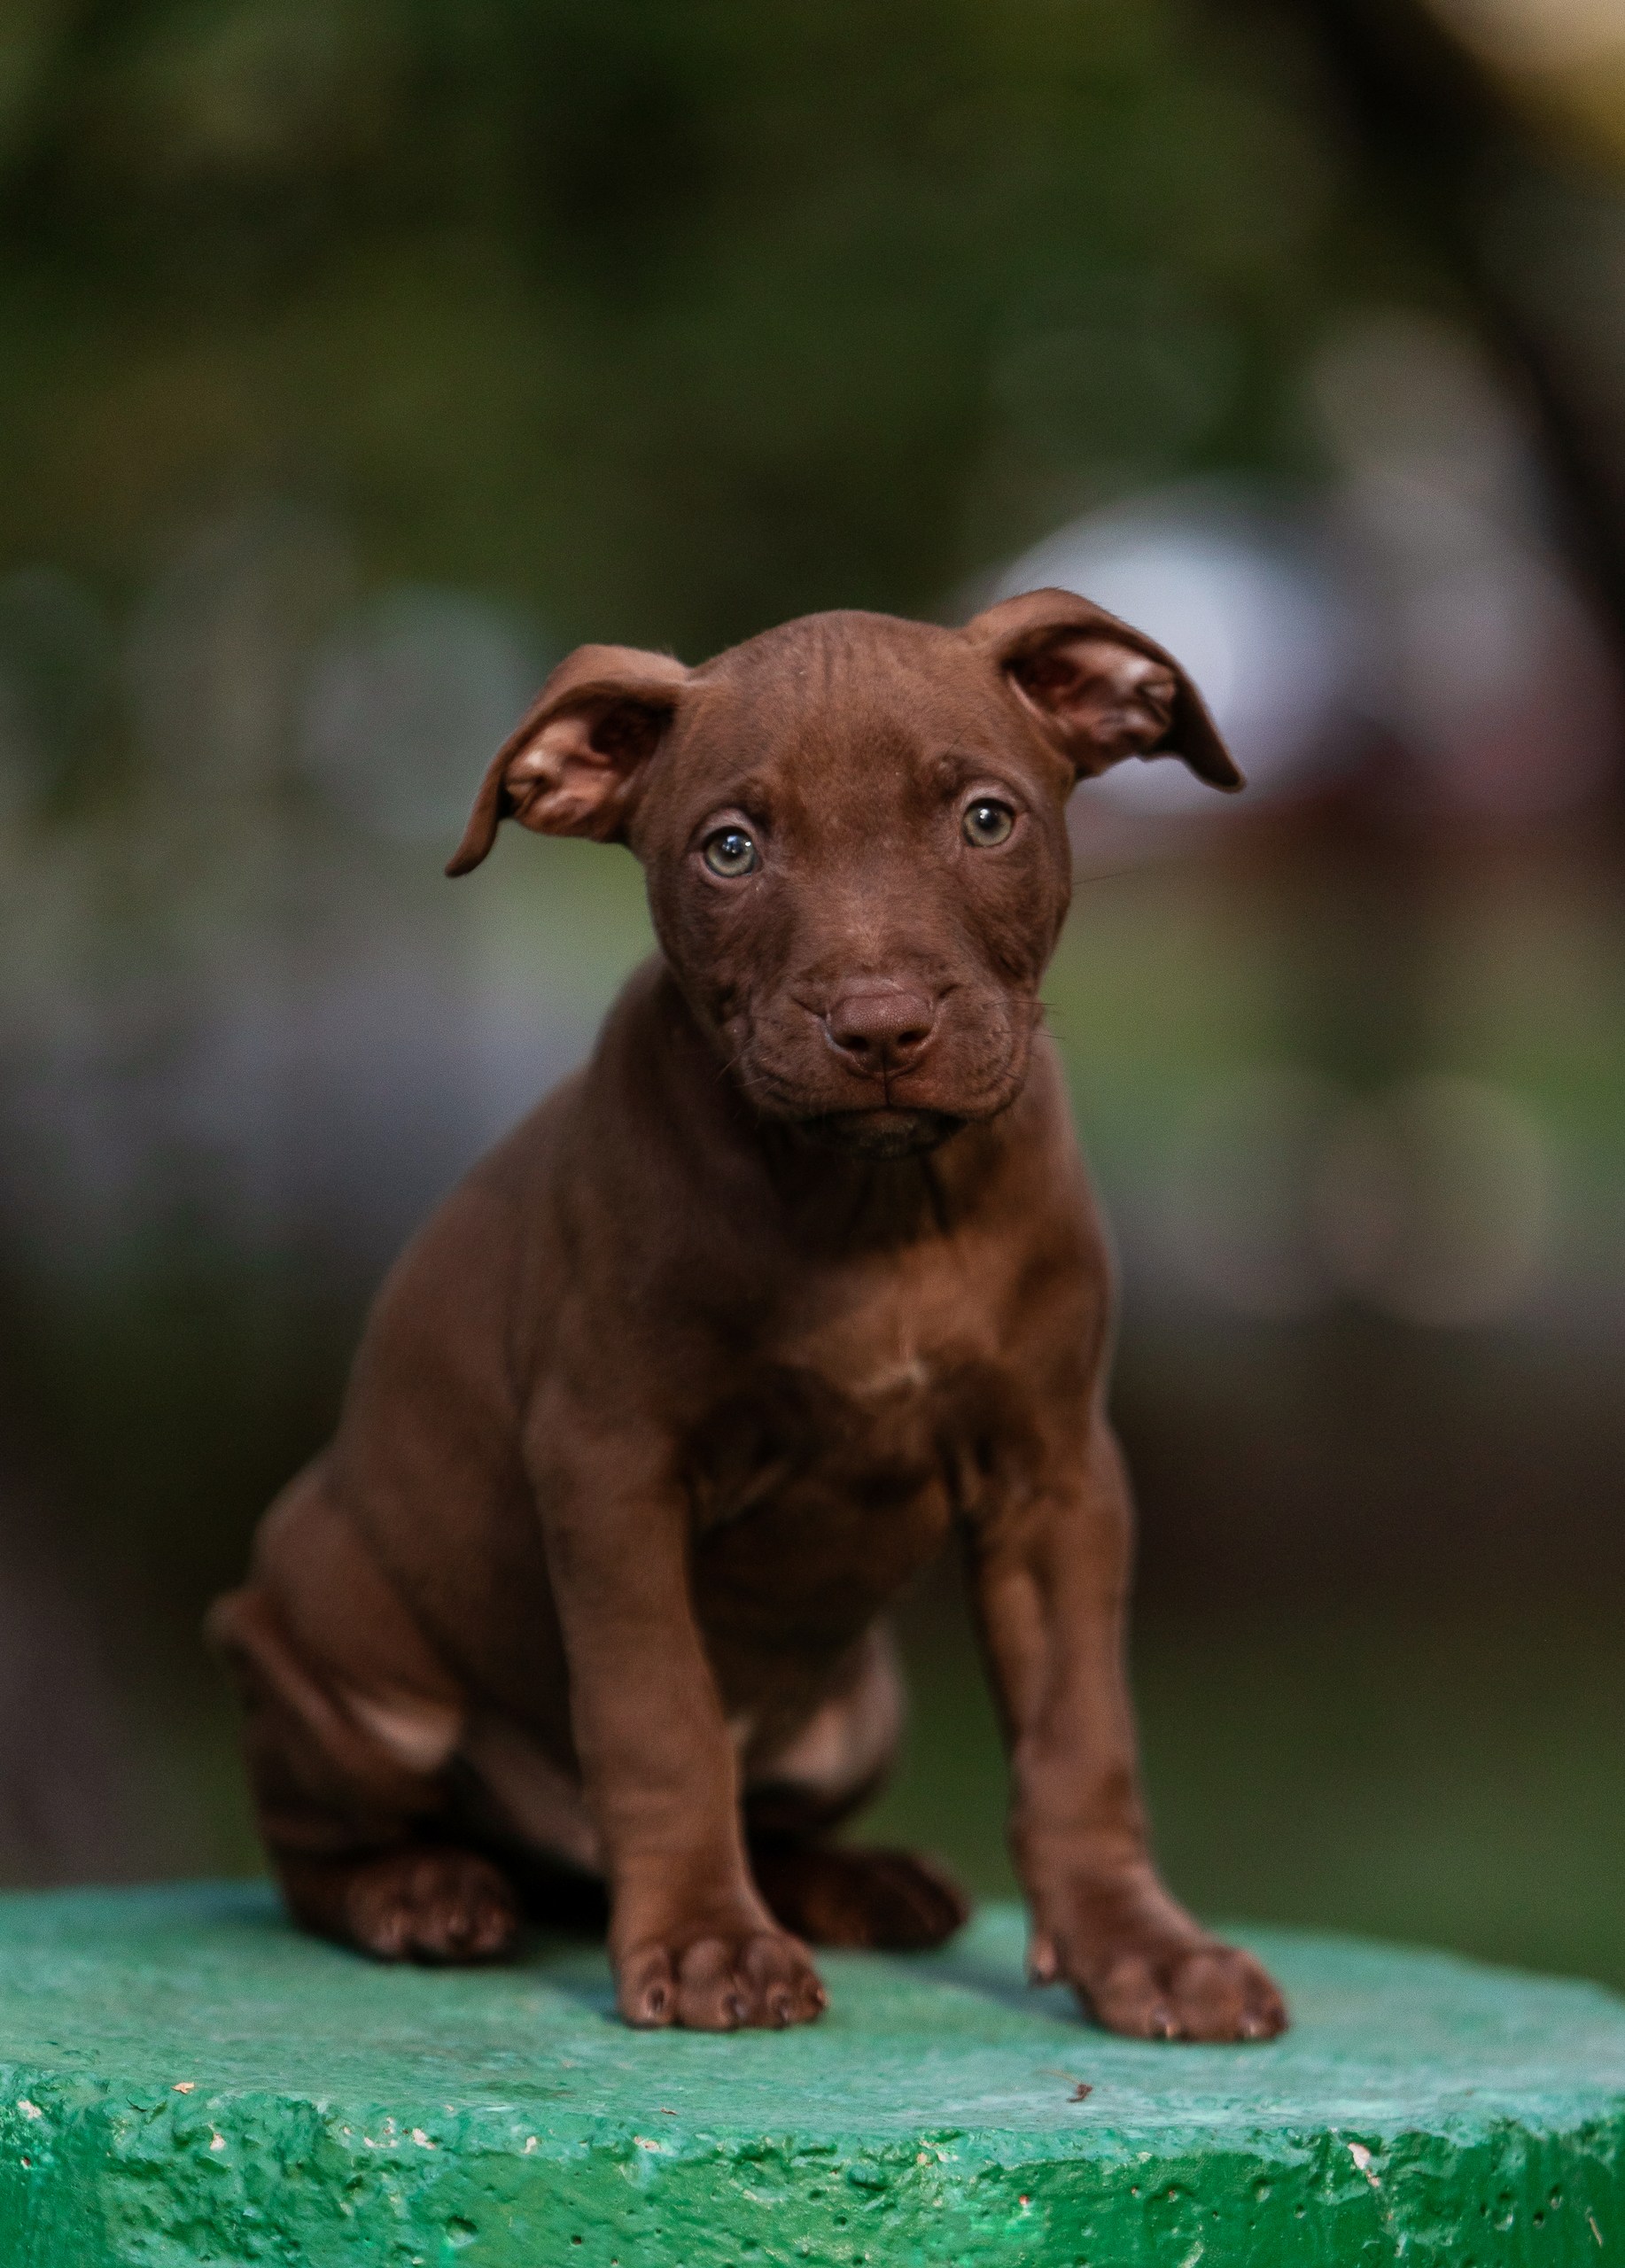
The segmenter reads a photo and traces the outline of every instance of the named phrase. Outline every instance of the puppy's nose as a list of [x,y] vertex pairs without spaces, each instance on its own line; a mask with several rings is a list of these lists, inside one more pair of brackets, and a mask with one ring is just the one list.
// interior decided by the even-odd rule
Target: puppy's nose
[[890,983],[851,986],[841,992],[823,1017],[827,1039],[849,1069],[859,1076],[879,1077],[914,1068],[930,1045],[937,1020],[937,1006],[921,994]]

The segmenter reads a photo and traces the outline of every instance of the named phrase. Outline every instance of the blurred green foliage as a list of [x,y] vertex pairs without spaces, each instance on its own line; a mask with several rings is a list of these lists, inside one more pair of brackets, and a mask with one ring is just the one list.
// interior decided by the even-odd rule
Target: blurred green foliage
[[750,8],[733,0],[123,0],[12,7],[0,60],[0,439],[5,546],[128,591],[169,526],[220,500],[260,490],[313,501],[355,528],[370,573],[468,584],[533,605],[559,643],[608,634],[702,653],[785,616],[834,602],[929,611],[950,587],[1100,497],[1212,464],[1295,469],[1310,452],[1293,392],[1299,358],[1335,308],[1370,295],[1449,296],[1369,197],[1323,101],[1314,64],[1278,20],[1197,11],[1185,0],[921,0]]

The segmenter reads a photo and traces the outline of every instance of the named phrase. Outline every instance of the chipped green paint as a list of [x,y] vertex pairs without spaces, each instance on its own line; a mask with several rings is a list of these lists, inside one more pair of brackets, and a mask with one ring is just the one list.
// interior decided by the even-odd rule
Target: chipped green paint
[[794,2268],[794,2264],[1052,2268],[1329,2268],[1403,2260],[1417,2268],[1625,2267],[1625,2003],[1590,1986],[1503,1974],[1442,1956],[1280,1932],[1248,1933],[1291,1992],[1297,2026],[1279,2044],[1236,2050],[1127,2044],[1079,2024],[1060,1994],[1022,1986],[1020,1917],[992,1910],[943,1956],[825,1958],[832,2009],[813,2030],[721,2038],[628,2032],[612,2020],[602,1954],[579,1946],[539,1951],[517,1968],[462,1973],[385,1969],[292,1933],[259,1886],[206,1885],[0,1899],[0,2263],[5,2268],[172,2268],[197,2263],[448,2268]]

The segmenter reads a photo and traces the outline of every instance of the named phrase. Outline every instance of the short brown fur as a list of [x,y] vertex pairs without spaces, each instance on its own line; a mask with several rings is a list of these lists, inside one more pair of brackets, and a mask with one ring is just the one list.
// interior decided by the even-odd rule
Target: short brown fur
[[1148,1852],[1122,1654],[1131,1520],[1104,1406],[1110,1315],[1107,1258],[1037,992],[1069,900],[1066,800],[1076,781],[1129,755],[1174,754],[1220,788],[1241,783],[1193,687],[1160,647],[1077,598],[1043,591],[995,608],[960,632],[850,612],[795,621],[691,671],[665,656],[586,647],[561,665],[488,772],[452,872],[478,865],[501,821],[627,843],[645,866],[660,953],[627,984],[590,1060],[474,1170],[395,1266],[370,1317],[335,1441],[267,1514],[246,1585],[217,1604],[210,1627],[240,1691],[261,1829],[293,1913],[306,1925],[381,1956],[469,1961],[506,1952],[523,1914],[606,1906],[619,2008],[630,2023],[720,2028],[810,2019],[824,2002],[805,1940],[898,1946],[940,1942],[965,1915],[958,1889],[929,1861],[828,1840],[887,1771],[902,1710],[883,1616],[909,1575],[957,1535],[1012,1759],[1012,1846],[1030,1906],[1033,1975],[1067,1979],[1101,2023],[1143,2037],[1266,2037],[1286,2021],[1276,1989],[1251,1959],[1208,1938],[1161,1885]]

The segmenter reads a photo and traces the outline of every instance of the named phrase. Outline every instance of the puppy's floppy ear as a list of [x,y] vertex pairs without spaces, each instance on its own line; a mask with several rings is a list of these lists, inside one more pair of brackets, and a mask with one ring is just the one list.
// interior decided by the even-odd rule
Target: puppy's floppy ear
[[489,852],[501,820],[510,816],[538,833],[620,839],[639,776],[669,727],[690,672],[673,657],[618,647],[591,645],[579,648],[554,670],[524,719],[496,754],[482,781],[462,842],[445,871],[454,877],[474,869]]
[[1193,683],[1164,648],[1083,598],[1053,587],[1007,600],[976,617],[960,634],[984,649],[1051,743],[1073,764],[1078,776],[1096,774],[1128,757],[1178,756],[1200,778],[1232,792],[1245,784]]

